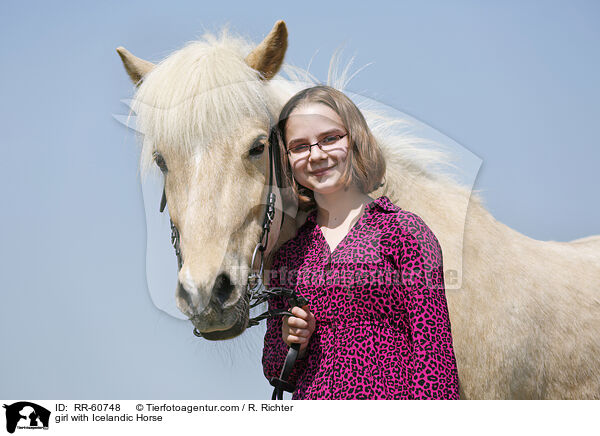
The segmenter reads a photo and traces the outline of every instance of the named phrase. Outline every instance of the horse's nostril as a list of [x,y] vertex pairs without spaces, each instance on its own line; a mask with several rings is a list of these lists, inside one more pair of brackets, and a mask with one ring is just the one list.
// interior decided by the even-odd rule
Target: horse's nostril
[[234,287],[228,275],[222,272],[216,279],[215,284],[213,288],[213,294],[219,303],[219,304],[223,305],[227,301],[231,295]]

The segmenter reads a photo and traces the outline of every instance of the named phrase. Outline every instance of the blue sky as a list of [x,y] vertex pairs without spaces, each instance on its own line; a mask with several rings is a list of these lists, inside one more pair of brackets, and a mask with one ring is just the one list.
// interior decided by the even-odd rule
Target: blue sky
[[314,54],[311,72],[325,81],[329,59],[335,49],[343,45],[345,60],[356,54],[355,66],[373,63],[354,78],[348,89],[414,117],[477,155],[483,162],[475,184],[495,218],[534,239],[566,241],[600,232],[600,207],[598,197],[600,78],[600,3],[593,1],[552,2],[515,1],[479,2],[474,1],[368,2],[348,8],[343,2],[305,2],[288,5],[281,2],[166,2],[150,1],[81,3],[4,1],[0,7],[2,162],[2,220],[0,329],[5,357],[0,364],[0,391],[5,398],[67,399],[86,398],[256,398],[268,398],[270,389],[261,372],[259,343],[263,330],[249,331],[250,337],[229,343],[208,343],[193,337],[190,324],[164,314],[152,305],[146,283],[146,228],[142,192],[138,177],[138,150],[133,133],[112,117],[127,112],[120,100],[131,97],[133,88],[114,49],[121,44],[140,57],[156,62],[207,30],[217,30],[225,23],[258,44],[278,19],[285,19],[290,34],[286,62],[305,68]]

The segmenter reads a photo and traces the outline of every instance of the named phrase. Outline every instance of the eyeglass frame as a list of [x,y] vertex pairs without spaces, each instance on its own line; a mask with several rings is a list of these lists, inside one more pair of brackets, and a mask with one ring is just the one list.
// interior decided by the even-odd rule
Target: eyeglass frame
[[300,144],[296,147],[293,147],[291,150],[289,149],[286,150],[287,153],[293,156],[291,152],[293,149],[298,147],[299,146],[304,146],[308,145],[309,149],[308,148],[309,151],[308,156],[310,156],[312,152],[312,147],[314,146],[318,146],[321,151],[325,152],[323,149],[321,144],[318,144],[321,142],[325,139],[329,137],[334,136],[339,137],[332,145],[336,144],[338,142],[345,137],[348,136],[348,132],[344,133],[346,134],[340,135],[329,135],[317,142],[313,144]]

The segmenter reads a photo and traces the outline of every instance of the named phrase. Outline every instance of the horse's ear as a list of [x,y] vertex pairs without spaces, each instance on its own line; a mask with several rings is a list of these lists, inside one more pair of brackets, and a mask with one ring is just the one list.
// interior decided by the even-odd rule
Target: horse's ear
[[136,57],[126,49],[123,47],[118,47],[116,50],[120,57],[128,74],[132,81],[136,86],[139,86],[144,76],[148,73],[156,66],[152,63]]
[[273,28],[267,37],[247,56],[245,60],[248,65],[259,72],[264,80],[270,80],[279,70],[283,61],[287,47],[287,41],[288,33],[284,20],[280,20],[275,23]]

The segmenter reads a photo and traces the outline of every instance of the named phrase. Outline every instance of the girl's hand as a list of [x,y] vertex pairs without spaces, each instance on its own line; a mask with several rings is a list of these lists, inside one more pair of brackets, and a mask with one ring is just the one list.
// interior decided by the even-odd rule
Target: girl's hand
[[293,343],[301,343],[299,357],[303,357],[306,347],[308,346],[309,340],[315,329],[315,324],[316,324],[314,315],[310,310],[307,304],[301,308],[296,306],[291,309],[291,313],[295,316],[287,316],[283,317],[282,330],[282,337],[284,342],[289,346]]

